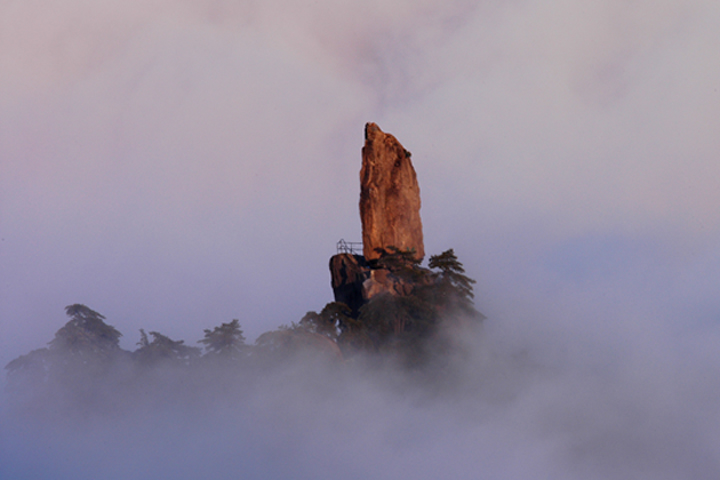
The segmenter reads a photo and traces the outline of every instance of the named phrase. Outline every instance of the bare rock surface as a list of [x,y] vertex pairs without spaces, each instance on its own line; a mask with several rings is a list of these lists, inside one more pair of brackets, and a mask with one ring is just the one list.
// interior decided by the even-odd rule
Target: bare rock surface
[[419,211],[421,206],[420,192],[415,171],[408,152],[393,135],[385,133],[373,122],[365,125],[365,142],[362,152],[360,211],[363,239],[363,256],[346,253],[339,253],[330,259],[331,280],[335,301],[344,303],[350,308],[352,317],[358,318],[360,308],[372,298],[378,295],[387,294],[398,296],[409,295],[413,288],[413,283],[384,267],[377,260],[386,252],[392,252],[391,246],[403,251],[412,251],[419,262],[425,256],[422,227]]
[[417,259],[421,260],[425,254],[424,250],[422,226],[419,212],[421,207],[420,192],[415,171],[410,158],[410,154],[393,135],[385,133],[374,123],[367,123],[365,129],[365,144],[362,151],[360,210],[365,260],[371,261],[380,257],[383,250],[393,247],[403,250],[414,250]]
[[413,288],[412,284],[395,275],[386,269],[374,269],[370,271],[370,276],[363,283],[363,298],[366,302],[378,295],[388,293],[395,296],[402,296],[410,294]]
[[363,285],[370,275],[370,269],[362,256],[349,254],[338,254],[330,258],[331,284],[336,302],[344,303],[351,309],[353,317],[357,317],[360,307],[364,304],[365,300],[363,292]]

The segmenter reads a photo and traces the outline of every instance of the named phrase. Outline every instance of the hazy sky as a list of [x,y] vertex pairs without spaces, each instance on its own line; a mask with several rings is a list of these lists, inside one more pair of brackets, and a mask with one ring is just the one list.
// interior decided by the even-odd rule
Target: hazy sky
[[431,255],[453,247],[477,283],[478,304],[500,331],[556,342],[571,350],[584,342],[603,352],[606,337],[623,345],[654,349],[654,336],[716,336],[719,313],[720,206],[720,6],[715,1],[392,1],[326,1],[126,0],[0,2],[0,364],[46,343],[65,321],[63,306],[81,302],[100,312],[123,333],[122,347],[132,349],[143,327],[195,344],[205,329],[238,317],[249,338],[322,307],[332,296],[327,264],[338,239],[360,240],[358,177],[364,122],[375,121],[411,150],[421,186],[426,249]]
[[[579,478],[718,478],[720,437],[720,105],[720,2],[707,0],[470,1],[108,0],[0,1],[0,364],[45,344],[66,321],[62,307],[81,302],[103,314],[123,335],[122,348],[134,349],[142,327],[195,345],[203,330],[238,317],[249,340],[332,300],[328,262],[338,240],[360,241],[359,175],[364,122],[375,121],[410,149],[420,184],[426,251],[431,255],[453,247],[476,284],[478,308],[489,317],[478,356],[492,358],[470,376],[468,392],[449,403],[425,406],[361,383],[341,383],[332,415],[316,413],[322,394],[304,389],[260,388],[250,414],[234,411],[225,431],[206,426],[200,439],[181,440],[198,426],[168,416],[69,436],[63,430],[48,441],[46,464],[36,464],[37,438],[20,422],[0,439],[18,472],[34,465],[77,480],[82,462],[88,479],[112,471],[119,478],[157,478],[154,453],[141,438],[175,439],[158,452],[175,460],[173,472],[195,478],[205,473],[201,455],[217,456],[217,479],[249,462],[248,478],[341,478],[389,478],[437,478],[447,470],[452,478]],[[515,358],[530,358],[537,372],[516,371]],[[285,466],[269,461],[278,449],[289,456]],[[114,458],[101,457],[106,445],[113,445]]]

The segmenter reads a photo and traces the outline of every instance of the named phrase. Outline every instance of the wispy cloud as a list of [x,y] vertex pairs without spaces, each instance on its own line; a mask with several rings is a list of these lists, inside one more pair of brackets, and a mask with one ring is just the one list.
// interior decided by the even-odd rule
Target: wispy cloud
[[[439,427],[444,441],[392,454],[371,450],[399,468],[420,452],[437,459],[451,446],[470,456],[473,441],[484,447],[481,452],[508,452],[519,442],[527,459],[553,473],[557,454],[581,457],[579,473],[605,456],[635,472],[651,471],[660,479],[702,464],[701,474],[717,468],[705,452],[718,442],[710,428],[679,406],[685,400],[713,419],[717,373],[711,366],[720,305],[717,300],[720,171],[718,161],[718,6],[712,2],[433,2],[238,2],[212,1],[88,2],[67,0],[51,4],[6,2],[0,5],[0,355],[2,363],[43,344],[62,325],[62,307],[80,301],[105,314],[125,334],[123,346],[132,349],[138,328],[153,329],[194,343],[204,329],[238,317],[250,339],[332,299],[326,262],[339,238],[360,238],[357,200],[363,123],[374,120],[412,151],[422,193],[426,248],[432,254],[453,246],[472,277],[478,278],[478,300],[497,345],[542,352],[545,381],[517,379],[517,399],[485,427],[461,427],[462,444],[451,442],[453,417],[438,416],[420,427],[419,438]],[[504,457],[479,453],[481,460],[457,463],[460,474],[481,465],[521,478],[526,470],[505,470]],[[555,401],[568,411],[568,423],[543,442],[547,412]],[[538,422],[527,444],[507,422]],[[668,422],[660,426],[642,412],[646,404]],[[685,453],[670,437],[695,438]],[[401,417],[392,427],[412,430],[410,417]],[[587,403],[608,414],[576,413]],[[663,458],[665,469],[651,467],[648,458]],[[612,465],[605,464],[599,477],[613,477]],[[660,431],[661,444],[647,440]]]

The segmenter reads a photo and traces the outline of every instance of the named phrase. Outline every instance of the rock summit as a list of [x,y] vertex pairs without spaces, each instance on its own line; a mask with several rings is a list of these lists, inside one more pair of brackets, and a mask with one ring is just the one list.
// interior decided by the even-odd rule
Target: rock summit
[[365,143],[362,149],[362,166],[360,174],[361,189],[359,206],[362,225],[363,252],[366,260],[371,261],[378,259],[390,246],[402,251],[412,250],[417,260],[421,261],[425,254],[424,250],[422,224],[419,211],[421,206],[420,191],[415,171],[411,161],[411,155],[392,134],[384,133],[374,122],[365,125]]
[[425,255],[421,220],[419,212],[421,204],[419,187],[416,174],[410,159],[411,155],[393,135],[385,133],[373,122],[365,125],[365,143],[362,149],[362,166],[360,174],[360,214],[362,225],[363,255],[340,251],[329,260],[335,301],[344,303],[351,309],[353,317],[357,316],[360,308],[373,297],[385,293],[396,296],[404,296],[411,287],[407,282],[383,266],[378,260],[385,255],[401,252],[409,252],[419,264]]

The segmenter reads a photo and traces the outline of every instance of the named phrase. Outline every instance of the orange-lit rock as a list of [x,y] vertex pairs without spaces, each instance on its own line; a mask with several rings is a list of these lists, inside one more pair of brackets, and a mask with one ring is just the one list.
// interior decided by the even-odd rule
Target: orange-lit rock
[[367,123],[365,129],[365,144],[362,151],[360,210],[365,260],[371,261],[380,257],[381,253],[389,247],[396,247],[401,250],[414,250],[416,258],[420,260],[424,257],[423,233],[419,210],[421,206],[420,192],[415,171],[410,160],[410,154],[395,137],[383,132],[375,123]]

